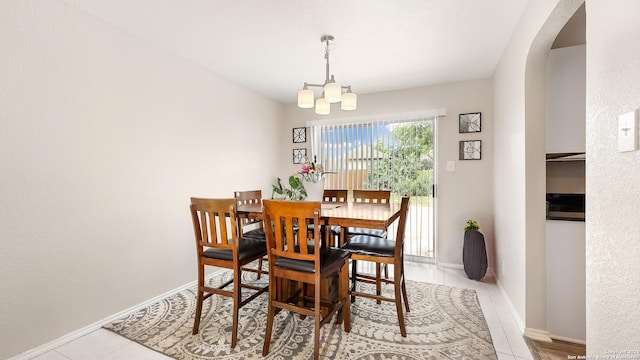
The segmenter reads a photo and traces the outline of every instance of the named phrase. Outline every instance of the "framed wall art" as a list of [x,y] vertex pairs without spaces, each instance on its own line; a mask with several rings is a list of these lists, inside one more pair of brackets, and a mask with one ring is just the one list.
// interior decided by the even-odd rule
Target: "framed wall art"
[[481,140],[470,140],[468,141],[459,141],[459,160],[481,160]]
[[459,133],[470,133],[481,132],[481,112],[475,112],[473,113],[465,113],[459,115]]
[[306,127],[299,127],[297,128],[293,128],[293,132],[292,136],[293,140],[293,143],[305,143],[306,141]]
[[304,163],[307,156],[307,149],[305,148],[300,148],[296,149],[293,149],[293,164],[302,164]]

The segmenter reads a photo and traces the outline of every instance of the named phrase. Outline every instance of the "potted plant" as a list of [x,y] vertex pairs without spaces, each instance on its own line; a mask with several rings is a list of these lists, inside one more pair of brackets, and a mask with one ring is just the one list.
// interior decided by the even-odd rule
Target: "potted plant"
[[293,175],[291,175],[288,182],[290,187],[283,186],[281,179],[278,177],[276,183],[272,185],[272,194],[271,198],[274,199],[276,194],[278,194],[282,197],[289,200],[295,200],[297,201],[306,199],[307,195],[307,192],[302,183],[301,179]]
[[484,235],[479,231],[480,227],[477,221],[471,219],[468,220],[464,229],[463,260],[464,268],[465,272],[470,279],[479,280],[485,276],[488,265]]

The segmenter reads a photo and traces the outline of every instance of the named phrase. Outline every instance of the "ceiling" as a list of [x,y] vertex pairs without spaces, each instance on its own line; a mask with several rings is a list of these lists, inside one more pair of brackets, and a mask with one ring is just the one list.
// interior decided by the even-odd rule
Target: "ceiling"
[[449,82],[490,77],[526,5],[527,0],[351,0],[107,0],[62,0],[67,3],[127,33],[158,46],[189,61],[284,104],[295,103],[297,92],[305,82],[323,84],[325,77],[324,46],[320,41],[321,35],[330,34],[336,38],[330,49],[331,72],[339,83],[352,86],[353,92],[361,94],[409,88]]

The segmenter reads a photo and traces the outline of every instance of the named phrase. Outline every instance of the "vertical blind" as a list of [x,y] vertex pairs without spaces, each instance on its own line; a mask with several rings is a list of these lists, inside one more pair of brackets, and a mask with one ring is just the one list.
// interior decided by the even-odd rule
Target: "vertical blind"
[[[433,221],[434,215],[432,194],[434,154],[434,130],[435,116],[397,120],[365,120],[347,123],[331,122],[310,124],[311,144],[312,154],[316,160],[329,174],[325,175],[325,189],[348,189],[350,195],[354,189],[392,190],[392,201],[400,201],[401,196],[411,196],[410,206],[405,233],[405,253],[409,255],[434,257]],[[396,229],[390,228],[390,234],[394,234]]]

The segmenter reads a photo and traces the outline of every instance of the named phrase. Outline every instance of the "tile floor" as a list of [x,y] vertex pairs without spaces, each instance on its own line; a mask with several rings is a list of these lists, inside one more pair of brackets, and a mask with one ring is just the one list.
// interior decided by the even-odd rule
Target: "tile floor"
[[[476,290],[483,312],[488,324],[493,341],[499,360],[512,360],[533,359],[504,298],[492,279],[484,279],[480,282],[468,279],[463,270],[438,267],[432,264],[414,263],[406,263],[406,275],[408,280],[422,281],[451,286],[470,288]],[[33,360],[132,360],[158,360],[170,358],[142,346],[104,329],[100,329],[34,358]]]

